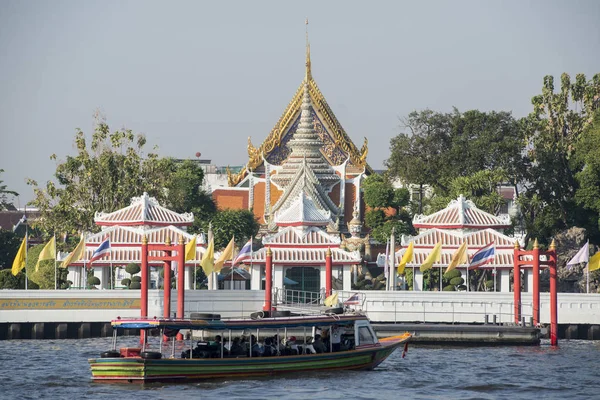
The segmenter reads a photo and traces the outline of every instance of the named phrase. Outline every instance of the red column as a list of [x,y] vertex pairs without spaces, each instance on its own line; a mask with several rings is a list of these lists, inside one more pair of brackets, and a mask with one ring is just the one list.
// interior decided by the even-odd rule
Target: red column
[[148,317],[148,278],[148,240],[145,235],[142,240],[141,251],[141,310],[141,317]]
[[[164,312],[163,314],[164,318],[171,318],[171,262],[165,260],[163,268],[164,268],[163,275],[163,285],[164,289],[163,306]],[[172,252],[165,252],[169,255]]]
[[551,324],[550,335],[551,345],[556,346],[558,345],[557,302],[557,260],[555,243],[553,239],[547,254],[550,256],[549,264],[550,280],[550,320]]
[[[140,306],[141,310],[141,317],[147,317],[148,311],[147,312],[148,306],[148,238],[144,235],[142,239],[141,252],[141,302]],[[143,343],[145,339],[145,330],[140,330],[140,343]]]
[[532,270],[533,278],[533,322],[536,326],[540,320],[540,294],[539,285],[540,263],[540,252],[538,242],[536,238],[534,242],[533,255],[533,266]]
[[177,261],[178,265],[177,288],[178,293],[177,314],[177,318],[184,318],[184,314],[185,286],[185,246],[183,236],[180,236],[179,241],[177,248]]
[[330,248],[328,248],[326,254],[326,287],[326,296],[330,296],[332,292],[332,254]]
[[265,278],[265,302],[263,308],[264,311],[271,311],[272,307],[272,252],[270,246],[266,251]]
[[515,323],[519,323],[521,315],[521,293],[520,286],[521,288],[520,275],[520,247],[518,242],[515,242],[514,253],[514,258],[513,262],[514,268],[513,284],[514,300],[514,313]]

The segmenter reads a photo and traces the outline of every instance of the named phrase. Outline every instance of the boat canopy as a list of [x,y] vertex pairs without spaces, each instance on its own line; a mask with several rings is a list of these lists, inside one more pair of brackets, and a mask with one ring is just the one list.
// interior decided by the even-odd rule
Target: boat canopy
[[213,319],[185,319],[133,318],[120,319],[112,320],[111,323],[114,329],[154,329],[158,328],[175,329],[212,330],[218,331],[229,330],[260,329],[271,329],[339,325],[352,325],[358,320],[368,320],[366,316],[359,314],[353,314],[351,315],[329,315],[307,316],[297,316],[270,318],[254,319],[233,319],[229,320]]

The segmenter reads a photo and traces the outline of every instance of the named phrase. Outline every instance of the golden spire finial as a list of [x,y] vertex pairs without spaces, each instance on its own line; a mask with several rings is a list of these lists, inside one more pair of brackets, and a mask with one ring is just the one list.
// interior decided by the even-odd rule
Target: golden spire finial
[[311,69],[310,50],[310,46],[308,38],[308,19],[307,17],[305,21],[306,31],[306,76],[305,76],[307,83],[308,83],[311,78]]
[[553,239],[551,243],[549,248],[550,250],[554,250],[556,249],[555,240]]
[[168,247],[169,246],[172,244],[171,239],[168,235],[165,242],[165,243]]
[[534,249],[538,249],[539,247],[538,241],[537,238],[535,238],[533,247]]
[[516,249],[520,249],[520,245],[517,239],[514,244],[514,248]]

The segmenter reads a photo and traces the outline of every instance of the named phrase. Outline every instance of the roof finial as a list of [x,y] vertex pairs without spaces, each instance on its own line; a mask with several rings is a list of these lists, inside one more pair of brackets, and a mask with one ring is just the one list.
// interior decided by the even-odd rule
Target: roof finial
[[310,46],[308,38],[308,22],[309,24],[308,17],[307,17],[305,21],[306,37],[306,82],[308,83],[311,78],[311,70],[310,51]]

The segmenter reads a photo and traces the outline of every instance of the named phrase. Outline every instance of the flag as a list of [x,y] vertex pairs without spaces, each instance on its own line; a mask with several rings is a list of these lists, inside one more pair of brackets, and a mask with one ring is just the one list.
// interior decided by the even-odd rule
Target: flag
[[403,255],[399,264],[398,265],[397,270],[398,274],[403,274],[407,263],[411,262],[413,258],[414,252],[414,242],[410,242],[410,243],[407,249]]
[[253,241],[251,237],[248,242],[244,245],[236,257],[232,264],[233,266],[238,264],[246,260],[251,258],[252,254],[252,245]]
[[589,259],[588,270],[590,272],[597,270],[600,270],[600,252],[598,252]]
[[440,261],[441,257],[442,242],[438,242],[435,246],[431,253],[429,254],[424,262],[420,267],[420,271],[423,272],[427,270],[432,268],[433,264]]
[[463,243],[456,251],[452,256],[452,257],[451,261],[446,270],[445,273],[447,273],[451,271],[461,264],[465,264],[468,262],[467,249],[467,244],[468,243],[464,242]]
[[384,274],[387,279],[389,274],[389,272],[388,274],[389,264],[389,246],[390,244],[388,239],[386,246],[385,262],[384,267]]
[[27,238],[25,237],[22,242],[17,253],[12,266],[12,274],[16,276],[26,265],[26,256]]
[[232,238],[217,260],[214,264],[214,271],[219,272],[220,272],[223,267],[224,262],[233,258],[233,253],[235,242],[234,244],[234,239]]
[[80,241],[73,251],[64,259],[61,265],[62,268],[66,268],[73,262],[77,261],[83,257],[85,249],[85,243],[84,236],[82,233]]
[[185,261],[192,260],[194,260],[196,256],[196,236],[194,235],[192,239],[186,244],[185,249]]
[[324,305],[328,307],[334,307],[338,305],[338,294],[337,292],[327,297],[324,301]]
[[572,265],[578,264],[581,263],[588,263],[589,259],[589,241],[588,241],[567,264],[567,269],[571,269]]
[[346,305],[356,305],[360,304],[359,294],[357,293],[355,293],[347,299],[343,304]]
[[106,237],[102,243],[95,249],[90,260],[90,264],[99,259],[106,256],[106,255],[110,253],[111,249],[109,238],[110,237]]
[[211,239],[204,253],[200,264],[202,267],[204,272],[207,277],[213,272],[214,268],[214,241],[215,240]]
[[55,259],[56,254],[55,251],[55,237],[53,236],[50,240],[44,247],[40,253],[35,268],[37,272],[39,268],[39,263],[44,260]]
[[493,241],[491,243],[482,248],[475,253],[471,259],[468,269],[475,269],[481,266],[493,261],[495,256],[495,245]]

